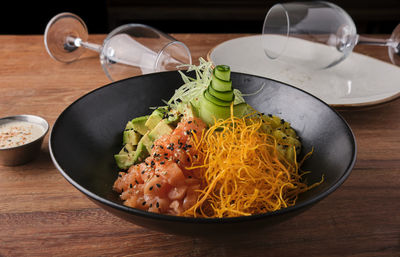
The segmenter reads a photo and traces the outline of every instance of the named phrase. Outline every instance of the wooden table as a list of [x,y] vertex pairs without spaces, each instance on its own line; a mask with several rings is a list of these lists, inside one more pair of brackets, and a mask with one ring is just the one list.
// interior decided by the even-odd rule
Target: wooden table
[[[0,256],[210,256],[400,256],[400,99],[386,105],[367,110],[347,111],[341,113],[353,129],[358,143],[358,153],[356,165],[351,175],[339,189],[309,210],[279,225],[265,230],[265,234],[255,237],[245,235],[214,241],[159,233],[131,224],[113,216],[93,203],[66,181],[53,165],[49,155],[47,134],[39,158],[28,164],[17,167],[0,166]],[[50,58],[46,52],[42,36],[0,36],[0,117],[18,114],[33,114],[42,116],[52,125],[63,110],[80,96],[110,82],[102,71],[97,53],[87,52],[79,61],[69,64],[59,63]],[[174,36],[187,44],[196,60],[201,56],[205,57],[209,49],[222,41],[244,35],[212,34],[178,34]],[[356,51],[387,61],[387,49],[378,47],[357,46]],[[101,43],[105,35],[91,35],[90,40]]]

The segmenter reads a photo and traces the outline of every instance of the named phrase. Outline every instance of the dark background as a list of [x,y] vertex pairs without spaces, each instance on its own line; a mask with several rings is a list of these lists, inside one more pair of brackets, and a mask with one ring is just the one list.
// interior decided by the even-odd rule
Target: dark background
[[[2,14],[0,16],[0,34],[43,34],[47,23],[52,17],[61,12],[73,12],[82,18],[87,25],[90,33],[107,33],[117,26],[128,23],[143,23],[157,28],[168,33],[261,33],[264,16],[273,4],[285,1],[251,0],[153,0],[117,0],[61,1],[53,0],[53,2],[27,1],[20,1],[4,0],[1,5]],[[390,34],[394,28],[400,21],[400,0],[382,0],[378,1],[354,0],[331,0],[347,11],[354,20],[359,33],[365,34],[382,33]]]

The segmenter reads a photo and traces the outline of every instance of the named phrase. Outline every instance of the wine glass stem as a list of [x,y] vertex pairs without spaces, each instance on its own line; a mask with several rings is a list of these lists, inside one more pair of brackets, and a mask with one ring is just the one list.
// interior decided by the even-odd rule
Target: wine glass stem
[[95,51],[99,53],[101,52],[102,48],[102,46],[100,45],[88,42],[82,41],[81,38],[76,38],[69,36],[68,35],[67,40],[68,44],[75,47],[81,47],[81,46],[90,50]]
[[362,36],[359,35],[358,37],[357,44],[373,45],[380,46],[386,46],[395,48],[399,46],[398,45],[399,43],[394,41],[390,39],[383,39],[373,38]]

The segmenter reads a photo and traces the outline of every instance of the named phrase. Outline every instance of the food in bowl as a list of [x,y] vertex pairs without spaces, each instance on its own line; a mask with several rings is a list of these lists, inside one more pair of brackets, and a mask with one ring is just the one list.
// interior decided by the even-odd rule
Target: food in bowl
[[221,64],[212,69],[211,64],[203,61],[199,66],[191,66],[197,73],[196,79],[188,78],[181,72],[185,84],[179,88],[165,106],[158,107],[149,115],[137,117],[128,122],[123,133],[123,147],[115,157],[118,167],[124,171],[120,171],[112,189],[119,193],[124,205],[152,212],[181,216],[215,218],[245,216],[274,211],[294,205],[299,194],[319,185],[322,181],[309,185],[302,181],[303,172],[299,169],[302,163],[298,158],[301,148],[301,143],[295,131],[288,122],[275,115],[259,113],[245,102],[240,91],[233,88],[230,78],[230,67]]
[[10,166],[14,166],[24,164],[34,159],[40,152],[41,145],[49,127],[47,121],[40,117],[33,115],[16,115],[5,117],[0,119],[0,164]]
[[12,120],[8,122],[0,125],[0,148],[2,149],[14,147],[29,143],[41,137],[46,130],[40,125],[31,122],[15,120]]
[[[54,123],[49,139],[49,151],[55,166],[69,183],[106,211],[135,225],[166,233],[196,236],[208,236],[217,233],[230,234],[235,233],[241,235],[254,233],[255,230],[270,227],[292,218],[305,211],[312,215],[314,210],[310,208],[338,189],[349,176],[355,163],[357,150],[355,138],[349,126],[343,118],[323,101],[295,87],[271,79],[240,73],[232,72],[231,76],[234,87],[245,94],[252,94],[245,97],[246,103],[267,115],[271,113],[287,120],[301,139],[301,147],[300,160],[312,150],[312,155],[302,163],[301,170],[313,172],[302,175],[302,180],[309,185],[319,181],[325,176],[322,184],[299,195],[295,205],[272,212],[228,218],[212,218],[190,217],[160,214],[126,206],[120,198],[118,193],[112,190],[120,169],[116,167],[114,156],[122,147],[121,142],[122,132],[128,120],[150,114],[149,107],[166,105],[160,99],[168,99],[182,83],[182,77],[176,70],[139,76],[125,80],[114,82],[92,91],[76,100],[63,111]],[[195,78],[195,72],[183,73]]]

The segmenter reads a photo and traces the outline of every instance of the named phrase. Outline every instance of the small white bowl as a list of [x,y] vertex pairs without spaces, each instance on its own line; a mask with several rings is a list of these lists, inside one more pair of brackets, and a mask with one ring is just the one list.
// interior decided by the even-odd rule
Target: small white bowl
[[6,124],[11,122],[20,121],[26,122],[38,125],[43,128],[43,133],[37,138],[32,141],[16,146],[5,148],[0,148],[0,164],[7,166],[15,166],[24,164],[36,158],[40,152],[41,147],[43,140],[49,129],[48,122],[44,119],[38,116],[32,115],[14,115],[16,116],[11,116],[0,118],[0,125]]

